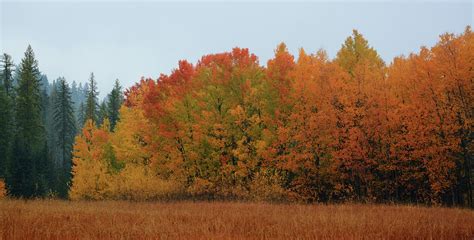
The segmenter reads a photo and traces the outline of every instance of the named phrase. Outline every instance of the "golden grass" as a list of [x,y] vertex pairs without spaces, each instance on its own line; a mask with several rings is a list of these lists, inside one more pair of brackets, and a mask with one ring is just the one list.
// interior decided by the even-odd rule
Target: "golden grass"
[[12,200],[0,200],[0,239],[210,239],[474,239],[474,211],[466,209],[428,208],[424,207],[352,204],[336,205],[300,205],[256,203],[206,202],[178,202],[164,203],[112,201],[84,202],[75,202],[52,200],[36,200],[32,201]]

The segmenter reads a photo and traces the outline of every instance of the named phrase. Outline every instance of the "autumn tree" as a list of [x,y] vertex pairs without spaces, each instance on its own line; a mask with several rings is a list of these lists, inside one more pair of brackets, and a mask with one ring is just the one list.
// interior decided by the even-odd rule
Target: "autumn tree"
[[107,154],[108,150],[108,146],[109,130],[107,124],[103,125],[107,127],[97,128],[92,120],[90,119],[86,121],[81,135],[77,135],[75,140],[72,173],[73,177],[71,187],[69,191],[69,197],[72,199],[103,199],[108,197],[112,183],[108,173],[111,168]]
[[286,200],[312,202],[352,201],[375,202],[399,202],[458,205],[472,205],[472,77],[473,40],[471,31],[469,27],[462,35],[444,34],[433,48],[421,48],[419,53],[396,57],[388,67],[360,33],[354,30],[352,36],[348,37],[333,60],[322,50],[309,55],[302,48],[296,61],[283,43],[278,45],[274,57],[267,62],[267,66],[260,66],[257,57],[245,49],[235,48],[231,51],[203,56],[195,65],[183,60],[169,75],[162,73],[158,79],[142,78],[140,82],[125,91],[123,104],[113,101],[118,84],[109,96],[109,119],[116,121],[115,127],[110,127],[108,119],[99,127],[89,120],[81,135],[77,137],[74,152],[73,184],[70,192],[73,199],[158,199],[173,196],[213,199],[220,198],[231,199]]
[[[474,92],[472,80],[474,75],[472,64],[474,57],[474,35],[468,26],[462,35],[446,34],[442,35],[438,44],[431,50],[434,56],[432,60],[434,66],[433,73],[433,81],[443,86],[439,90],[439,101],[434,103],[440,105],[436,112],[441,122],[446,123],[446,127],[438,129],[438,135],[444,145],[449,156],[454,158],[454,166],[449,170],[448,176],[454,173],[455,177],[448,180],[451,186],[445,190],[446,194],[450,192],[452,204],[460,204],[467,203],[470,207],[474,206],[472,185],[474,180],[472,175],[473,137],[472,135],[474,123],[473,125],[474,112],[472,107]],[[447,159],[439,159],[443,162]],[[449,167],[449,162],[445,166]],[[435,180],[433,175],[432,179]]]
[[333,164],[332,153],[332,133],[336,123],[334,110],[332,106],[334,95],[328,93],[338,92],[336,81],[344,79],[345,75],[337,64],[331,63],[324,51],[319,51],[315,54],[308,55],[301,48],[297,63],[294,68],[289,74],[291,81],[289,86],[291,90],[286,97],[288,106],[291,110],[283,119],[287,121],[277,121],[276,138],[269,149],[270,157],[278,168],[283,170],[286,176],[286,180],[293,199],[308,201],[328,201],[333,198],[334,186],[334,177],[330,171]]
[[378,109],[376,97],[385,77],[385,66],[383,61],[374,49],[368,45],[368,43],[358,31],[354,30],[352,36],[348,37],[337,54],[335,61],[340,66],[349,74],[349,78],[343,83],[345,85],[342,96],[333,103],[336,110],[337,125],[338,129],[336,133],[334,159],[335,157],[337,171],[342,172],[343,181],[342,185],[352,192],[354,197],[361,199],[374,197],[375,189],[370,183],[374,183],[374,174],[378,167],[378,160],[375,153],[379,141],[376,134],[378,117],[376,113]]
[[472,119],[472,112],[465,107],[472,102],[468,80],[472,74],[468,62],[472,57],[472,40],[472,33],[468,27],[464,34],[457,37],[451,34],[442,35],[438,44],[431,49],[424,48],[417,54],[412,54],[407,58],[396,58],[391,68],[389,78],[391,84],[399,86],[395,89],[399,102],[399,111],[396,115],[400,120],[396,139],[402,139],[396,145],[393,162],[410,162],[411,169],[407,169],[406,164],[398,167],[398,175],[405,176],[401,179],[412,179],[410,186],[416,189],[416,198],[436,203],[445,202],[452,204],[465,204],[472,205],[472,196],[470,171],[472,164],[470,160],[470,141],[467,133],[472,131],[472,126],[468,124]]

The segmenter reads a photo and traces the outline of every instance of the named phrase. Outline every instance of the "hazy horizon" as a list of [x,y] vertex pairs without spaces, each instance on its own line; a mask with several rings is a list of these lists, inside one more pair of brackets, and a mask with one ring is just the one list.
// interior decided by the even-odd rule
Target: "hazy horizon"
[[300,47],[312,53],[321,48],[326,50],[330,57],[334,57],[344,40],[352,33],[352,29],[358,29],[388,64],[396,56],[418,51],[421,46],[431,46],[436,43],[440,34],[447,32],[462,33],[467,25],[473,25],[472,1],[438,2],[359,2],[355,1],[330,3],[326,2],[273,3],[269,2],[252,3],[180,2],[175,3],[159,2],[40,2],[18,2],[2,1],[1,6],[1,30],[0,49],[12,56],[15,64],[19,63],[29,43],[33,47],[41,70],[51,81],[63,75],[70,82],[86,82],[91,72],[95,73],[101,99],[110,91],[116,78],[125,87],[129,87],[143,77],[157,78],[160,73],[168,74],[182,58],[195,64],[203,55],[227,51],[235,47],[248,48],[259,57],[260,64],[265,65],[278,43],[285,42],[292,53],[296,55]]

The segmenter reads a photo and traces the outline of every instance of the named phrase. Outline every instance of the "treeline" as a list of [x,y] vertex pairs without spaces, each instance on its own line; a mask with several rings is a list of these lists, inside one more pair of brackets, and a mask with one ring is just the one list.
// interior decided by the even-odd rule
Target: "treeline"
[[170,75],[162,74],[157,80],[145,79],[126,91],[125,103],[120,110],[121,118],[114,131],[110,131],[109,122],[97,127],[94,121],[88,121],[74,144],[73,177],[70,195],[71,199],[154,199],[180,197],[219,199],[287,200],[313,202],[362,201],[373,202],[400,202],[473,206],[472,186],[474,66],[474,36],[469,26],[462,35],[444,34],[436,45],[430,49],[423,47],[419,53],[395,58],[388,66],[357,30],[347,38],[334,59],[329,59],[324,50],[308,55],[302,48],[296,61],[284,44],[280,44],[266,66],[260,66],[257,57],[245,49],[236,48],[229,52],[204,56],[195,66],[183,60]]
[[102,103],[98,104],[98,93],[93,73],[87,84],[73,82],[71,87],[62,76],[50,83],[46,75],[41,73],[32,48],[29,45],[19,66],[14,64],[11,57],[5,53],[1,56],[0,83],[0,183],[3,190],[3,182],[5,182],[8,195],[15,197],[31,198],[38,197],[56,197],[67,198],[71,180],[72,154],[75,137],[87,119],[93,119],[99,124],[106,119],[116,123],[118,116],[118,109],[122,102],[121,87],[117,81],[114,89]]

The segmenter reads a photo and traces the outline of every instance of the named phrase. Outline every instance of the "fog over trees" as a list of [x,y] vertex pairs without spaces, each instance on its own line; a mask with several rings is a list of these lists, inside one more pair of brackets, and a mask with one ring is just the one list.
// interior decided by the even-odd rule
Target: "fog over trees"
[[[89,82],[82,84],[75,81],[69,82],[63,77],[50,81],[45,73],[41,72],[32,47],[28,46],[20,63],[18,64],[13,63],[11,56],[5,53],[1,56],[0,83],[0,178],[5,180],[8,192],[11,196],[28,198],[35,197],[55,196],[67,199],[71,181],[71,175],[73,148],[75,137],[87,119],[92,119],[96,121],[99,117],[97,109],[98,95],[96,84],[92,73]],[[114,118],[110,120],[116,122],[118,118],[118,108],[121,104],[120,100],[113,102],[104,100],[102,107],[108,113],[114,113]],[[117,79],[116,85],[111,94],[116,99],[123,99],[120,85]],[[108,102],[114,105],[109,108]],[[103,117],[108,118],[108,114]]]

